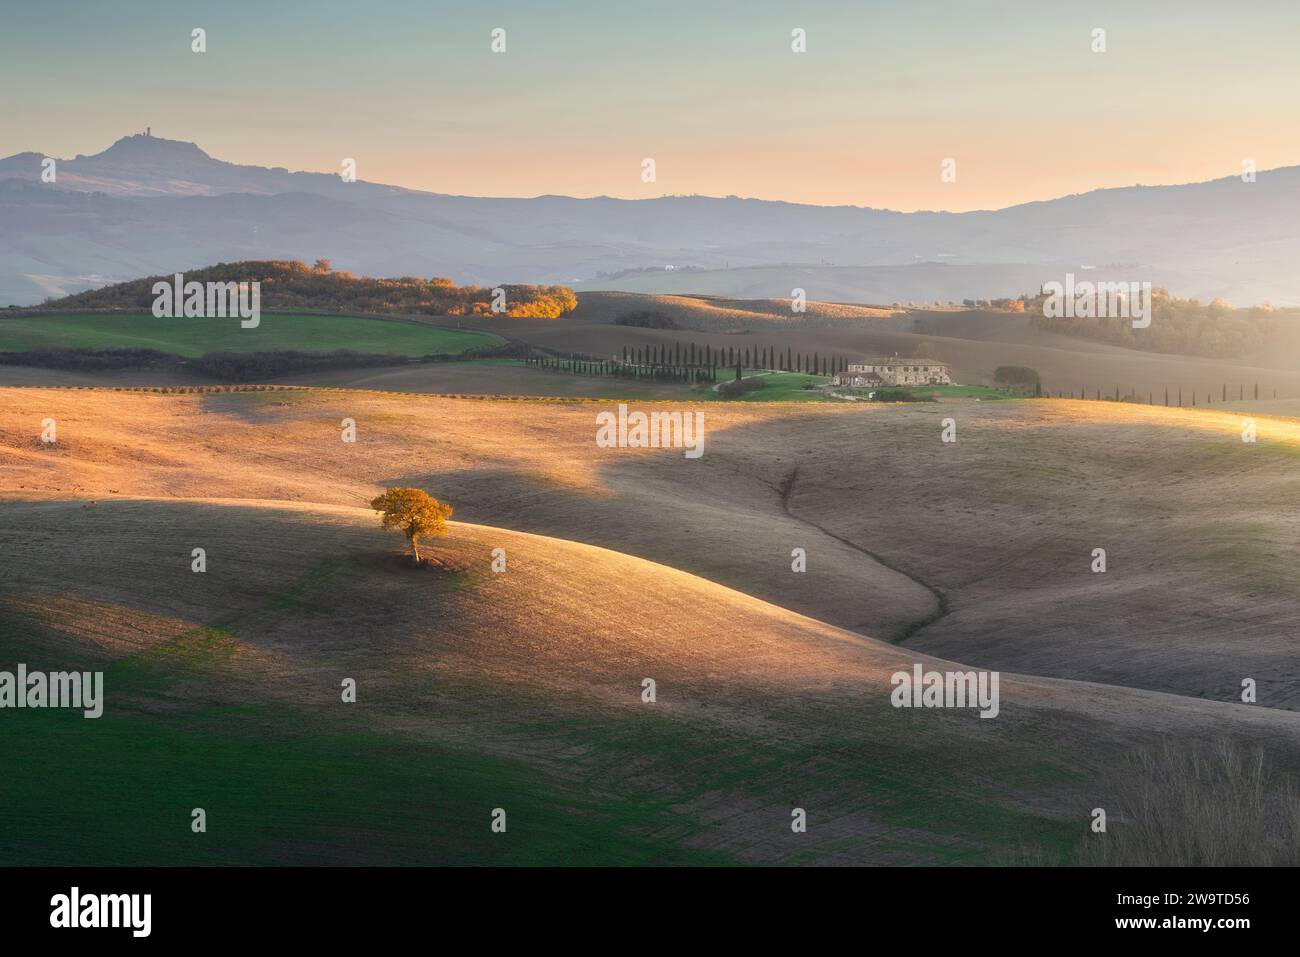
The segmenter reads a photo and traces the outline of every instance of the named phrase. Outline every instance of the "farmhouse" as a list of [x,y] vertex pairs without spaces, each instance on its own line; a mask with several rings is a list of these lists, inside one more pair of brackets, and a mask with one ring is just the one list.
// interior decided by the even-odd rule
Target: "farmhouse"
[[887,358],[872,358],[860,363],[849,364],[846,370],[833,376],[832,384],[836,386],[866,388],[886,385],[941,384],[951,383],[950,368],[948,364],[939,360],[924,358],[904,358],[895,356]]

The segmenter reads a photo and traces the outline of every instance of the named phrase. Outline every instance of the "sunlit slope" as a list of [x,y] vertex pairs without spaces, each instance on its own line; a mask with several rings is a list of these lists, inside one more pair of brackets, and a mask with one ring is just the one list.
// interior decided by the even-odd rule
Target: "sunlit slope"
[[[455,503],[458,518],[596,544],[669,565],[836,625],[975,665],[1235,701],[1246,677],[1258,684],[1260,706],[1294,708],[1300,703],[1295,641],[1300,569],[1294,514],[1300,503],[1300,422],[1258,416],[1256,443],[1242,443],[1243,413],[1059,401],[961,402],[879,407],[705,406],[705,454],[689,461],[677,450],[599,449],[594,442],[596,404],[455,400],[326,391],[177,396],[46,390],[0,390],[0,487],[10,496],[170,496],[274,499],[356,506],[388,484],[419,485]],[[40,422],[50,416],[60,424],[57,447],[39,443]],[[357,423],[357,443],[339,440],[345,417]],[[942,443],[943,418],[954,418],[957,442]],[[806,551],[807,572],[792,572],[792,551]],[[1106,550],[1106,572],[1091,571],[1098,548]]]
[[[1296,518],[1300,503],[1300,423],[1293,419],[1100,403],[1050,401],[997,408],[932,408],[919,435],[899,442],[862,442],[852,453],[802,469],[788,500],[791,513],[865,543],[949,596],[949,612],[907,637],[907,644],[932,653],[1014,671],[1129,685],[1236,702],[1249,678],[1262,706],[1299,709],[1300,548]],[[955,415],[957,441],[943,446],[934,438],[945,415]]]
[[[1020,848],[1066,858],[1102,794],[1094,770],[1127,749],[1169,734],[1263,736],[1283,763],[1295,755],[1300,726],[1294,714],[1103,687],[1003,676],[999,717],[980,720],[973,711],[897,710],[889,705],[890,673],[935,660],[849,633],[666,567],[598,548],[489,527],[454,524],[439,553],[464,569],[455,575],[416,571],[395,556],[397,541],[366,510],[255,501],[11,502],[0,507],[2,660],[106,671],[106,714],[97,722],[49,712],[13,712],[4,725],[6,752],[23,767],[40,756],[40,774],[6,775],[0,786],[0,839],[8,860],[57,862],[70,846],[109,862],[745,862],[790,863],[981,862]],[[90,835],[80,829],[80,812],[97,801],[115,808]],[[212,824],[200,842],[189,830],[189,812],[205,807]],[[506,835],[490,833],[490,813],[499,806],[510,816]],[[795,806],[809,813],[806,835],[789,830]],[[207,572],[190,570],[195,547],[205,548]],[[344,704],[339,688],[354,678],[358,701]],[[495,548],[505,549],[506,572],[489,567]],[[655,681],[655,702],[643,701],[644,679]]]
[[721,330],[795,322],[800,325],[837,324],[875,320],[890,316],[895,311],[890,307],[811,301],[802,301],[799,310],[792,308],[792,299],[736,299],[719,296],[666,295],[637,293],[592,291],[579,293],[579,306],[572,319],[590,322],[613,323],[629,313],[654,312],[670,319],[685,329],[704,330]]
[[[418,485],[454,503],[457,517],[601,545],[677,567],[837,624],[891,636],[934,609],[934,598],[923,586],[783,513],[779,488],[792,463],[815,448],[806,437],[778,450],[749,430],[782,419],[733,408],[707,411],[704,455],[688,461],[678,449],[602,449],[595,446],[596,412],[607,405],[455,400],[330,391],[168,395],[105,392],[0,390],[0,489],[22,495],[120,495],[259,498],[357,506],[388,485]],[[811,549],[816,557],[803,575],[791,571],[793,548]],[[59,444],[45,447],[38,439],[41,420],[57,421]],[[341,441],[344,418],[357,423],[357,443]],[[817,420],[795,414],[790,425]]]

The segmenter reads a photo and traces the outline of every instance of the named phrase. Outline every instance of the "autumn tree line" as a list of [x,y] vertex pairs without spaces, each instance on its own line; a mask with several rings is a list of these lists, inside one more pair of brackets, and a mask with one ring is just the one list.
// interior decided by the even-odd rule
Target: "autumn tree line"
[[1147,351],[1219,358],[1233,358],[1260,352],[1270,345],[1283,319],[1294,321],[1300,317],[1300,310],[1284,310],[1265,305],[1239,309],[1221,298],[1216,298],[1206,305],[1195,299],[1180,299],[1161,288],[1154,288],[1151,297],[1152,313],[1149,327],[1134,329],[1130,318],[1085,317],[1051,318],[1044,315],[1045,295],[1023,298],[1032,324],[1037,328]]
[[[300,261],[247,261],[221,264],[184,273],[186,282],[259,282],[262,309],[285,311],[301,309],[380,314],[409,314],[553,319],[570,313],[578,306],[574,290],[564,286],[507,284],[497,287],[503,294],[494,294],[493,288],[473,286],[458,287],[451,279],[442,277],[371,278],[333,269],[330,261],[321,259],[310,266]],[[42,308],[130,311],[150,309],[154,300],[153,285],[160,281],[172,282],[172,276],[152,276],[45,302]],[[494,303],[500,303],[501,311],[493,312]]]

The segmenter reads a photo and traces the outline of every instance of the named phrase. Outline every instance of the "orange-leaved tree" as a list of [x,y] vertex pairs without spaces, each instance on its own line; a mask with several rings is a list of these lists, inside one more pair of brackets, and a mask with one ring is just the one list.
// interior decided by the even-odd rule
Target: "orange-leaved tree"
[[412,488],[392,487],[371,501],[370,507],[381,513],[382,526],[386,529],[399,529],[410,542],[415,563],[420,564],[419,540],[422,536],[437,537],[445,535],[447,530],[446,521],[453,512],[452,506],[439,501],[420,489]]

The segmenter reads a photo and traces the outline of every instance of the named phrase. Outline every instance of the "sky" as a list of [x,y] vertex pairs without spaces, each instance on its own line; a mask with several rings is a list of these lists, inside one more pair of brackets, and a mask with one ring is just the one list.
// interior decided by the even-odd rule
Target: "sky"
[[[1300,164],[1296,100],[1300,86],[1300,4],[1289,2],[1093,2],[965,0],[889,2],[549,0],[494,2],[178,0],[0,0],[0,156],[30,150],[61,158],[100,151],[122,136],[151,126],[155,136],[192,141],[220,160],[337,173],[344,158],[356,159],[358,178],[445,193],[503,196],[554,194],[635,198],[672,194],[735,195],[815,204],[960,211],[993,208],[1112,186],[1190,182],[1238,174],[1246,158],[1262,169]],[[191,52],[191,30],[206,30],[207,53]],[[505,29],[505,53],[490,50],[493,28]],[[806,53],[791,51],[794,29],[806,31]],[[1105,29],[1106,52],[1092,52],[1097,28]],[[642,181],[646,158],[655,160],[655,181]]]

